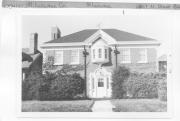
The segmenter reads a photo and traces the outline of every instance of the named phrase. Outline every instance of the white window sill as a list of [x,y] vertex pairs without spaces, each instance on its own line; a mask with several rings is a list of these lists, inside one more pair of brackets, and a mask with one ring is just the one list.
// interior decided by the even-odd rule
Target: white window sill
[[139,63],[147,63],[147,61],[138,61],[140,62],[136,62]]
[[123,61],[121,63],[127,64],[132,62],[130,61]]
[[52,65],[63,65],[63,63],[55,63]]

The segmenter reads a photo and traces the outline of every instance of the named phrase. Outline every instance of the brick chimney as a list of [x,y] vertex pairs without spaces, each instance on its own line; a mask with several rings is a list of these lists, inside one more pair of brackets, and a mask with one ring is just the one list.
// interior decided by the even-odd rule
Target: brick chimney
[[51,40],[57,39],[61,37],[61,32],[57,26],[55,26],[51,28]]
[[35,54],[37,52],[38,48],[38,34],[36,33],[31,33],[30,36],[30,44],[29,53],[31,54]]

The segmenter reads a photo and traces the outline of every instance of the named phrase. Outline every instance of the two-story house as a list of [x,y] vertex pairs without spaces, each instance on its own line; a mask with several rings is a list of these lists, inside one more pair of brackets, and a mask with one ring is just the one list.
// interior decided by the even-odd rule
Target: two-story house
[[[113,69],[119,65],[126,66],[132,71],[135,71],[144,73],[153,72],[157,71],[157,47],[161,44],[157,40],[130,33],[123,31],[115,29],[87,29],[70,34],[69,35],[61,36],[61,32],[58,27],[53,27],[51,35],[53,39],[43,44],[41,47],[44,51],[44,61],[48,60],[50,56],[54,57],[54,65],[61,66],[64,64],[76,65],[77,64],[84,64],[84,59],[86,58],[87,67],[86,73],[87,79],[86,88],[87,86],[87,93],[88,97],[93,98],[105,98],[111,97],[111,87],[112,77],[111,79]],[[90,54],[85,58],[83,53],[85,50]]]

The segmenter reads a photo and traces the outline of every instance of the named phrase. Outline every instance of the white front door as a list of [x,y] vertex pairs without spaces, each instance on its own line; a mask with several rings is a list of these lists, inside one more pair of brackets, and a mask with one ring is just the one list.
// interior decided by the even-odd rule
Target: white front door
[[106,97],[106,91],[107,91],[105,87],[105,83],[104,78],[100,77],[101,78],[97,78],[97,88],[96,93],[97,91],[97,96],[95,97],[100,98]]
[[90,73],[89,86],[89,91],[88,91],[90,99],[91,98],[110,98],[111,96],[111,73],[107,71],[103,68],[100,68],[94,71],[95,72]]

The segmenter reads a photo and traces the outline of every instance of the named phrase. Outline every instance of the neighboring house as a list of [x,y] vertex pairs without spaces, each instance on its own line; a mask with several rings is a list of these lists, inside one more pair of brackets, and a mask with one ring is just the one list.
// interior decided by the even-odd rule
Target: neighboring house
[[23,48],[22,51],[22,80],[23,80],[28,77],[28,75],[32,72],[38,71],[42,73],[42,65],[43,57],[42,53],[38,50],[38,35],[37,33],[33,33],[32,35],[31,33],[30,44],[30,48]]
[[157,66],[157,52],[156,48],[161,44],[159,42],[153,39],[126,32],[115,29],[88,29],[76,32],[65,36],[61,36],[61,33],[58,27],[53,27],[51,35],[52,37],[50,41],[44,43],[41,47],[44,51],[44,61],[47,62],[49,57],[54,57],[54,65],[61,66],[64,64],[68,64],[73,65],[81,64],[83,65],[85,61],[84,51],[87,51],[89,53],[86,58],[87,68],[87,75],[86,73],[87,79],[87,93],[88,97],[93,98],[100,98],[111,97],[111,92],[112,72],[114,68],[120,65],[122,66],[126,66],[132,70],[130,71],[136,71],[142,73],[154,72],[158,71]]
[[167,72],[167,56],[165,55],[163,55],[159,57],[158,60],[158,68],[159,72]]

